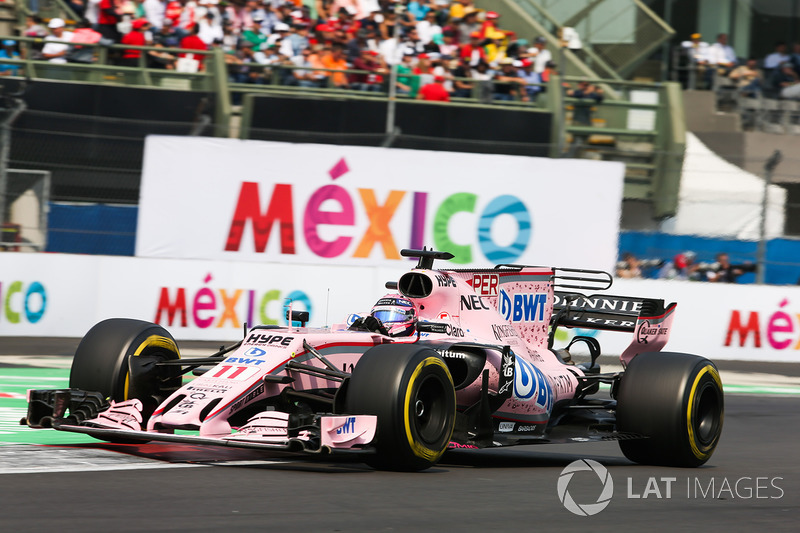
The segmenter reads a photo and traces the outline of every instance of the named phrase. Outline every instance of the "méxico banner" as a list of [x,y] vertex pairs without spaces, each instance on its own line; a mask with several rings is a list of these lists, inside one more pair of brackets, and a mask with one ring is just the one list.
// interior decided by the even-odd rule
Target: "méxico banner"
[[612,269],[616,258],[624,168],[623,163],[497,155],[189,137],[149,136],[146,142],[136,240],[136,256],[148,257],[280,263],[364,266],[406,266],[399,253],[400,249],[427,247],[454,253],[454,267],[491,266],[502,263],[565,264],[580,268]]
[[[81,337],[98,321],[113,317],[127,317],[156,322],[168,329],[177,340],[210,340],[232,342],[242,338],[244,323],[286,325],[285,311],[290,302],[293,309],[310,311],[309,325],[315,327],[344,323],[349,313],[366,313],[385,292],[384,283],[397,280],[411,265],[403,263],[402,268],[359,268],[331,265],[298,265],[55,254],[5,253],[0,271],[0,336]],[[765,286],[658,280],[617,280],[607,294],[659,298],[678,304],[666,350],[693,353],[716,359],[800,362],[800,286]],[[633,334],[576,329],[558,329],[556,347],[563,347],[576,335],[596,337],[604,354],[619,355],[633,339]],[[439,268],[452,267],[446,261],[439,261]]]

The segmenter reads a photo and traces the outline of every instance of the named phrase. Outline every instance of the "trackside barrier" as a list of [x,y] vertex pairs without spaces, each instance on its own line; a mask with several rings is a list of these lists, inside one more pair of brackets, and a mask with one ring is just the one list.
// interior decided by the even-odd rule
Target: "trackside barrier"
[[[309,325],[315,327],[344,322],[349,312],[365,312],[384,291],[384,282],[397,278],[409,267],[403,262],[396,268],[303,265],[130,258],[57,254],[4,254],[3,270],[0,276],[0,336],[81,337],[94,323],[109,317],[130,317],[162,323],[178,340],[196,339],[234,341],[241,337],[243,324],[284,324],[283,311],[290,298],[294,309],[307,309],[311,315]],[[746,286],[655,280],[616,280],[608,294],[655,297],[679,303],[667,349],[699,354],[715,359],[800,362],[800,287]],[[567,329],[556,337],[564,344],[574,335],[595,335],[605,354],[620,354],[630,341],[630,334]]]

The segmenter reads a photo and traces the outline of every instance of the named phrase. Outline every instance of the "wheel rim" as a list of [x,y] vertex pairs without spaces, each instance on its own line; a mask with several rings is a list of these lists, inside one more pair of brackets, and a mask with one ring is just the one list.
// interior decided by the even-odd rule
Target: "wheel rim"
[[412,403],[414,410],[412,419],[415,432],[422,441],[428,444],[434,444],[438,442],[446,428],[447,422],[447,403],[445,397],[445,386],[437,376],[428,376],[422,381],[417,389]]
[[713,383],[705,383],[697,398],[695,405],[694,428],[697,439],[705,446],[711,444],[716,438],[719,432],[721,422],[720,409],[720,397],[718,391]]

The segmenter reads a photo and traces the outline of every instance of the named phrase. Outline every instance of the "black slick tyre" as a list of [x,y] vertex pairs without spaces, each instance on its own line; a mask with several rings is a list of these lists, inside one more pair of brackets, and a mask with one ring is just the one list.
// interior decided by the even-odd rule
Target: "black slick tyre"
[[650,438],[618,441],[622,452],[629,459],[640,464],[694,467],[704,464],[712,455],[719,441],[724,420],[724,398],[722,384],[716,367],[710,360],[696,355],[665,352],[641,353],[633,358],[623,374],[617,397],[617,427],[620,432],[641,434]]
[[419,471],[434,465],[446,450],[451,438],[455,421],[456,398],[452,378],[442,358],[432,349],[415,345],[386,344],[373,347],[363,355],[354,369],[348,385],[346,400],[346,412],[353,414],[372,414],[378,417],[375,444],[377,454],[366,456],[365,460],[369,465],[379,469],[406,471]]
[[159,403],[181,386],[180,367],[157,367],[155,363],[180,359],[178,347],[169,332],[157,324],[139,320],[122,318],[113,318],[102,321],[90,329],[81,341],[74,355],[69,379],[70,387],[90,391],[99,392],[107,398],[118,402],[135,398],[141,400],[144,406],[145,420]]

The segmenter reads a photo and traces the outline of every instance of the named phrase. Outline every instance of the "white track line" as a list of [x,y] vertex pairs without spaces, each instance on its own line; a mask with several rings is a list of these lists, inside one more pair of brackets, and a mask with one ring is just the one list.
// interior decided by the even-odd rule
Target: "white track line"
[[161,463],[105,465],[99,465],[88,463],[77,465],[49,465],[36,468],[4,468],[0,467],[0,475],[7,474],[27,474],[60,473],[95,472],[113,471],[134,470],[146,470],[176,468],[206,467],[213,465],[201,464],[177,463]]
[[109,450],[14,444],[0,446],[0,475],[5,474],[68,473],[143,470],[221,466],[258,466],[288,463],[293,460],[234,460],[226,461],[202,460],[195,462],[182,462],[172,463],[150,458],[133,456]]

